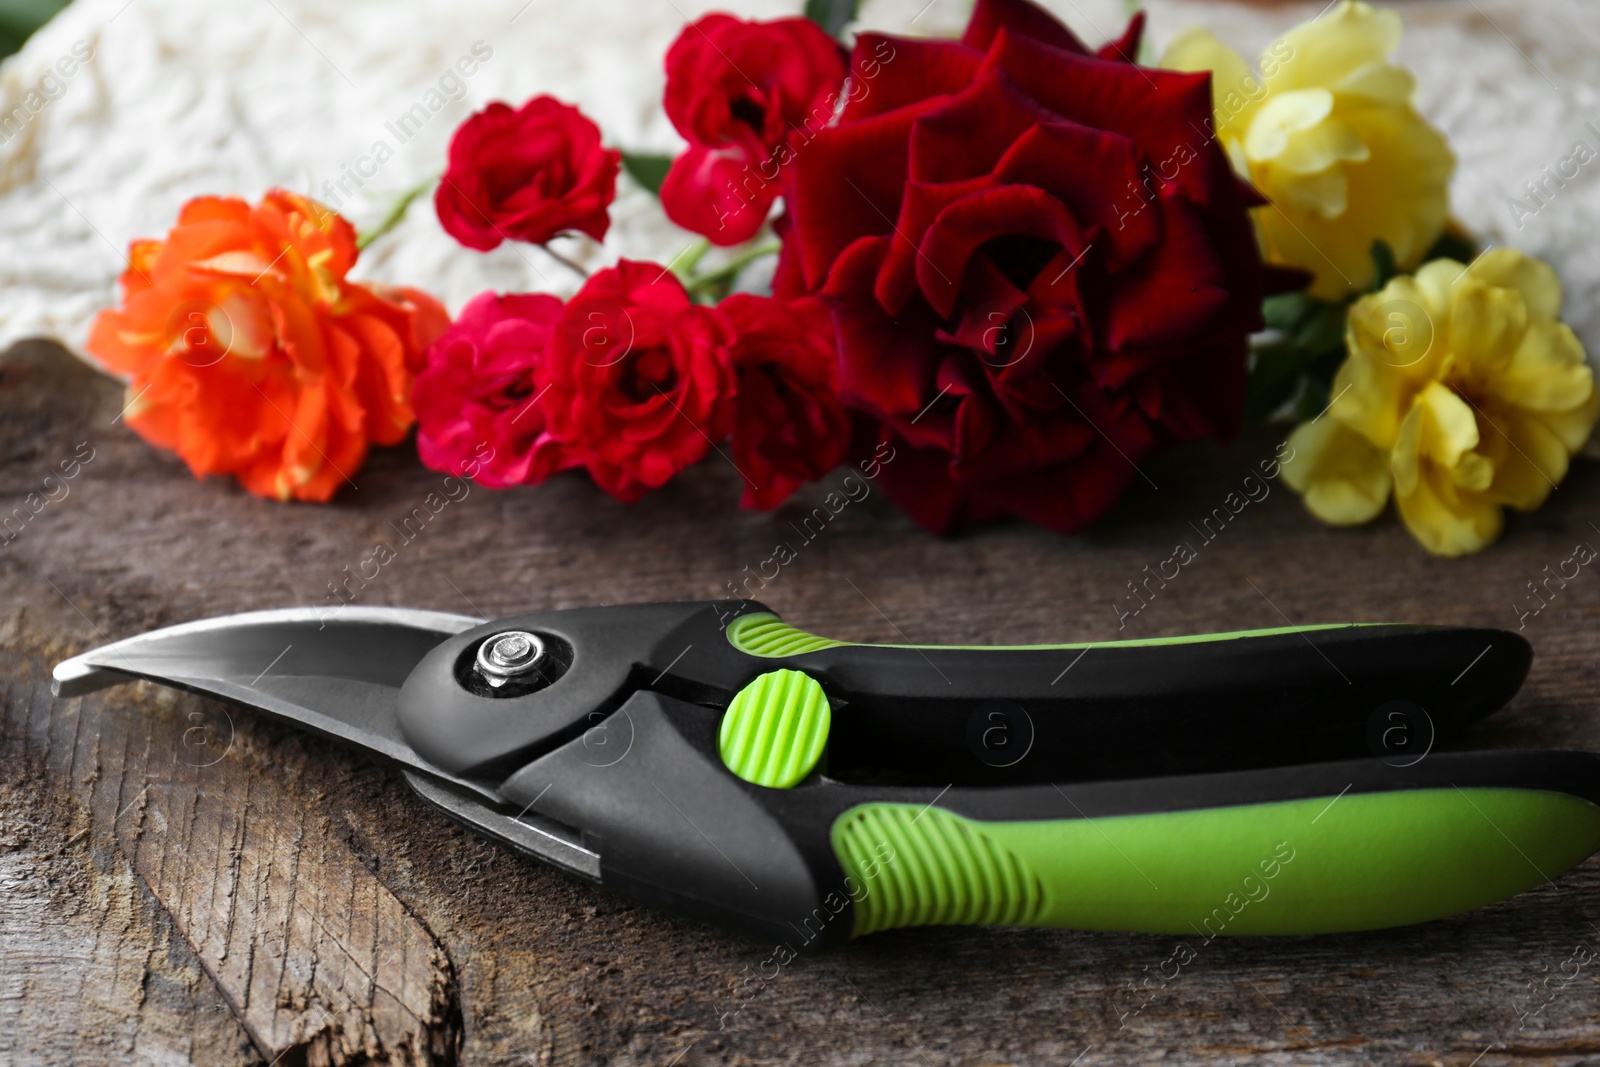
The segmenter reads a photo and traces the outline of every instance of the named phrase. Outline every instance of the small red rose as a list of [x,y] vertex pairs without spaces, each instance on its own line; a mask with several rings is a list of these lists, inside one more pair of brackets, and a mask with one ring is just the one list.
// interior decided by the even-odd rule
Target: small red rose
[[732,355],[738,382],[738,406],[731,444],[734,462],[746,480],[742,507],[774,509],[804,482],[819,479],[843,460],[850,441],[850,423],[838,396],[837,357],[831,318],[826,307],[815,298],[789,302],[736,293],[718,304],[739,334]]
[[539,400],[550,430],[585,465],[598,485],[623,501],[634,501],[704,456],[714,443],[726,437],[733,423],[735,382],[731,358],[735,334],[726,316],[717,309],[694,304],[676,276],[657,264],[626,260],[593,274],[566,306],[555,326],[544,359],[548,385]]
[[466,247],[487,251],[509,238],[541,245],[562,232],[577,231],[601,241],[609,226],[608,208],[613,198],[621,153],[602,147],[599,128],[577,109],[548,96],[538,96],[517,109],[496,101],[466,120],[452,137],[448,167],[434,197],[442,227]]
[[463,475],[493,489],[539,482],[572,462],[566,450],[547,432],[544,414],[536,401],[547,338],[563,307],[557,298],[540,294],[498,295],[489,291],[471,300],[446,332],[427,350],[424,368],[416,379],[412,396],[418,420],[417,448],[424,464],[433,469]]
[[721,245],[737,244],[752,237],[766,219],[782,188],[782,171],[794,154],[796,145],[830,123],[847,73],[841,47],[807,18],[788,18],[770,21],[748,21],[714,12],[685,27],[666,55],[665,109],[676,130],[689,142],[689,148],[674,161],[661,189],[661,203],[670,220]]

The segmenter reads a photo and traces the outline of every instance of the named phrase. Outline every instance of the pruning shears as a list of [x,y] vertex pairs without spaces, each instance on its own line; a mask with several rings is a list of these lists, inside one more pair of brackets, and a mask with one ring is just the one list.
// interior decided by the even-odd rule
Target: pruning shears
[[233,615],[161,629],[86,652],[55,667],[54,691],[65,698],[139,678],[230,701],[363,749],[393,763],[425,801],[471,829],[592,883],[802,949],[891,928],[935,924],[996,924],[1205,935],[1314,933],[1392,927],[1457,914],[1537,886],[1600,849],[1600,754],[1564,751],[1444,751],[1434,748],[1510,700],[1530,668],[1531,646],[1500,630],[1389,624],[1315,626],[1095,644],[1011,647],[915,647],[843,643],[793,628],[757,602],[732,601],[576,608],[495,620],[396,608],[291,609]]

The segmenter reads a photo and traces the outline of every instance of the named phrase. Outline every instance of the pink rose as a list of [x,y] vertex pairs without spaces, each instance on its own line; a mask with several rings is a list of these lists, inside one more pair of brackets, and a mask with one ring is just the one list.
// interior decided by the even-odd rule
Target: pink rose
[[545,294],[504,295],[486,292],[473,299],[443,335],[426,351],[425,366],[414,382],[413,401],[418,420],[418,453],[429,468],[466,476],[491,489],[540,482],[556,471],[574,465],[563,446],[547,432],[544,415],[538,403],[544,354],[551,327],[563,309],[559,299]]

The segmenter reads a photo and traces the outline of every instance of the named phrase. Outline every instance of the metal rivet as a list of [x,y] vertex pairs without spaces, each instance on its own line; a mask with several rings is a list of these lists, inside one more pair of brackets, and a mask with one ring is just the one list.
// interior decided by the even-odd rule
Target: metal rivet
[[493,687],[498,688],[511,680],[533,671],[540,665],[545,653],[544,642],[535,634],[524,631],[507,631],[486,639],[479,647],[476,659],[476,670]]

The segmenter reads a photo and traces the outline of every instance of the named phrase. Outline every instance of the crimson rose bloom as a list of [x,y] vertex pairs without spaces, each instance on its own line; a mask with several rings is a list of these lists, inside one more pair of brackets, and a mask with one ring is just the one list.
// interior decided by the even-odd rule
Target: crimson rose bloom
[[1066,533],[1102,514],[1136,474],[1135,463],[1162,444],[1235,434],[1241,415],[1249,333],[1259,328],[1263,270],[1245,209],[1259,200],[1236,179],[1212,135],[1210,77],[1134,66],[1140,22],[1097,57],[1049,15],[1025,0],[980,0],[960,42],[860,36],[854,62],[879,61],[870,92],[851,96],[838,121],[797,154],[779,290],[824,293],[836,318],[845,402],[867,414],[898,457],[881,472],[884,490],[926,528],[939,533],[1009,513]]
[[491,489],[541,482],[553,472],[573,463],[563,447],[546,431],[544,414],[536,402],[540,368],[550,331],[563,306],[557,298],[541,294],[501,296],[488,291],[471,300],[447,331],[426,351],[425,366],[413,386],[413,403],[418,419],[417,449],[424,464],[432,469],[466,475]]
[[793,156],[792,139],[805,139],[830,122],[846,73],[841,47],[807,18],[788,18],[760,23],[714,12],[685,27],[666,55],[665,109],[676,130],[689,141],[689,148],[675,160],[661,188],[660,200],[670,220],[723,246],[748,240],[760,228],[781,190],[780,171]]
[[497,101],[467,119],[457,130],[450,145],[448,167],[434,197],[442,227],[465,246],[487,252],[509,237],[541,245],[564,231],[579,231],[601,241],[609,225],[608,207],[613,199],[621,153],[603,148],[598,127],[578,110],[549,96],[539,96],[515,110]]
[[738,333],[732,357],[738,380],[738,405],[732,440],[733,461],[747,480],[741,504],[747,508],[774,509],[803,482],[820,478],[843,460],[850,438],[849,422],[838,395],[837,357],[831,320],[825,305],[812,297],[789,302],[736,293],[719,304]]
[[585,464],[598,485],[620,499],[632,502],[704,456],[713,442],[724,439],[732,426],[735,379],[730,357],[735,334],[726,316],[716,309],[693,304],[680,281],[660,265],[623,259],[614,267],[594,273],[566,306],[555,325],[545,356],[546,386],[539,400],[550,430]]

